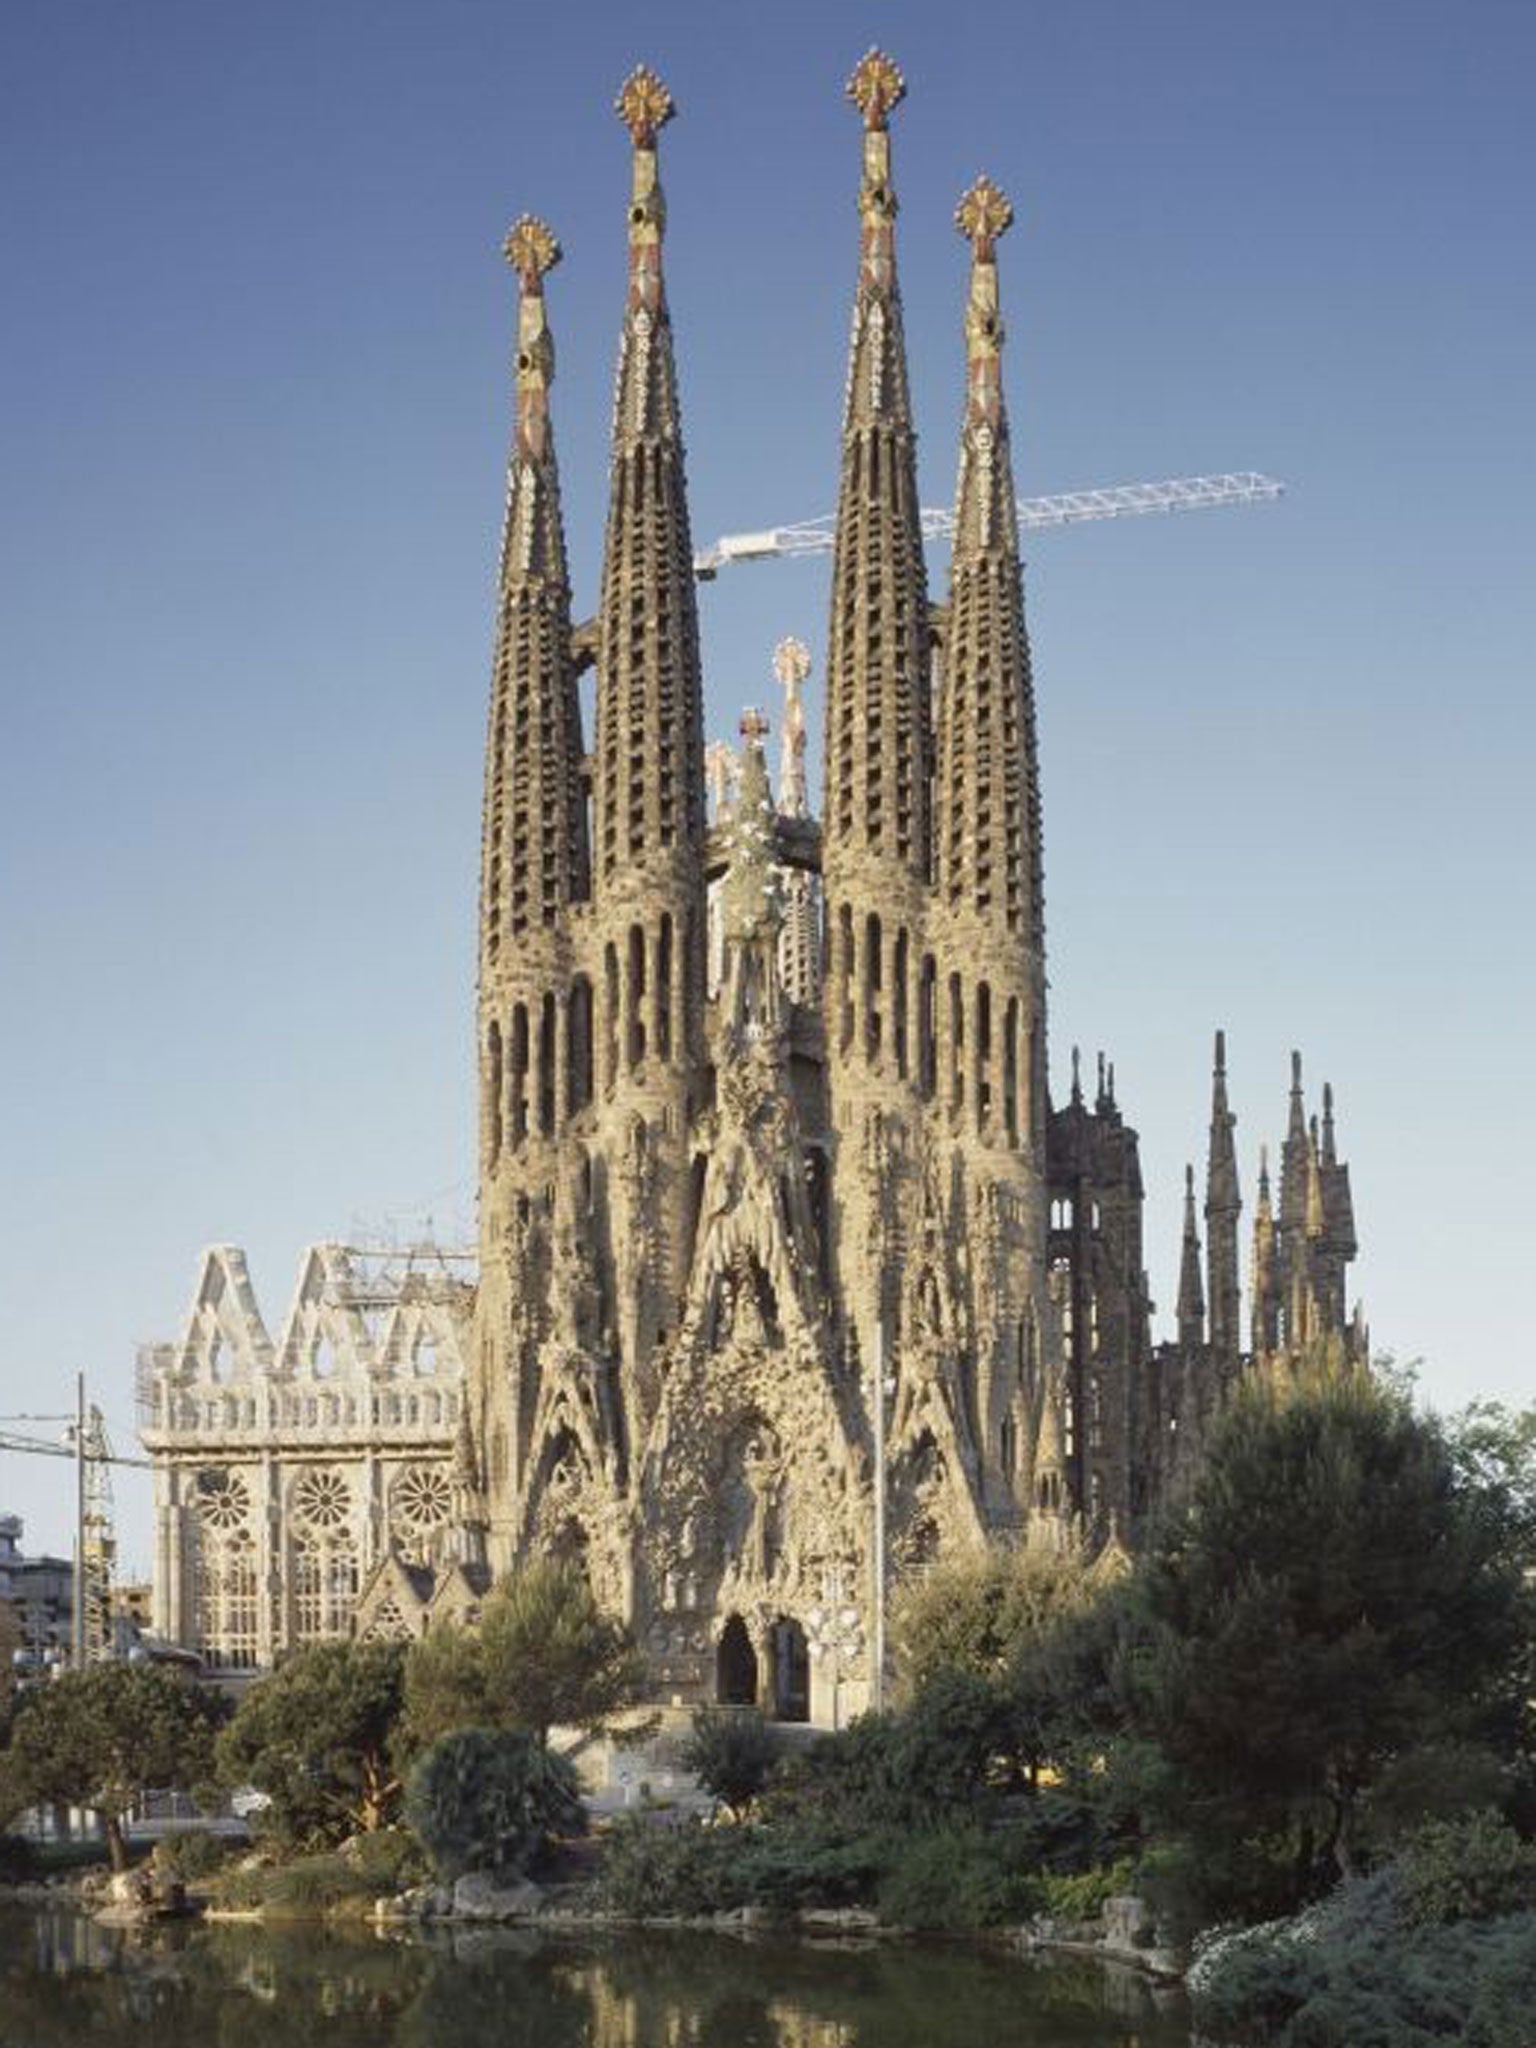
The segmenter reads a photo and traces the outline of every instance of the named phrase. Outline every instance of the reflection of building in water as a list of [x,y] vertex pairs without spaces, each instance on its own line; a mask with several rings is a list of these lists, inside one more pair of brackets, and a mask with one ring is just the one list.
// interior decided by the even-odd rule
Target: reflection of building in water
[[[890,1573],[990,1535],[1050,1542],[1077,1524],[1094,1544],[1134,1543],[1153,1504],[1198,1450],[1206,1417],[1243,1363],[1328,1337],[1357,1352],[1342,1289],[1354,1245],[1347,1172],[1295,1103],[1277,1220],[1262,1189],[1253,1352],[1239,1326],[1237,1180],[1222,1047],[1215,1063],[1203,1266],[1191,1203],[1176,1345],[1151,1345],[1138,1144],[1103,1063],[1090,1101],[1077,1068],[1060,1107],[1049,1088],[1039,775],[1007,408],[997,250],[1012,210],[986,178],[964,195],[956,219],[967,246],[959,477],[945,601],[929,601],[896,260],[890,117],[905,88],[889,58],[870,52],[849,86],[862,117],[860,233],[825,671],[823,807],[810,816],[805,769],[806,648],[785,640],[774,661],[785,699],[779,789],[771,788],[762,716],[743,717],[739,747],[708,749],[673,338],[664,284],[658,140],[672,101],[643,67],[620,95],[634,151],[604,561],[596,621],[574,622],[550,406],[554,364],[545,283],[560,251],[547,226],[525,217],[507,240],[518,281],[517,408],[502,551],[483,819],[479,1000],[481,1274],[468,1404],[493,1563],[548,1549],[581,1560],[599,1594],[633,1621],[664,1697],[758,1700],[785,1718],[856,1713],[871,1695],[877,1435]],[[577,682],[595,665],[594,731],[585,731]]]
[[257,1305],[242,1251],[229,1245],[207,1251],[184,1334],[141,1353],[142,1438],[154,1465],[155,1525],[154,1623],[162,1638],[197,1650],[215,1670],[237,1673],[263,1667],[293,1645],[349,1632],[362,1583],[385,1566],[436,1574],[462,1557],[465,1534],[455,1507],[456,1453],[472,1296],[473,1263],[429,1245],[382,1253],[320,1243],[305,1251],[294,1300],[274,1343]]

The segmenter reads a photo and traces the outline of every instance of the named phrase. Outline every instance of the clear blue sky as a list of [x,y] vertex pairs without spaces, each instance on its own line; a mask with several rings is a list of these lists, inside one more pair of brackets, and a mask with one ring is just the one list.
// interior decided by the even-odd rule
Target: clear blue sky
[[[0,24],[0,966],[0,1409],[59,1407],[82,1364],[128,1440],[135,1343],[180,1327],[204,1243],[241,1241],[275,1323],[305,1240],[432,1214],[445,1232],[471,1229],[473,923],[492,582],[509,422],[512,288],[497,247],[514,213],[545,214],[567,248],[549,293],[560,353],[555,408],[580,609],[593,605],[622,264],[628,149],[610,100],[636,58],[662,69],[682,108],[663,145],[668,253],[698,536],[816,514],[831,507],[856,232],[857,119],[840,96],[850,64],[877,38],[904,64],[911,94],[895,122],[900,251],[927,503],[951,493],[961,384],[958,193],[983,168],[1011,192],[1020,221],[1001,249],[1017,464],[1027,492],[1253,465],[1291,482],[1281,506],[1039,535],[1029,565],[1045,795],[1053,1065],[1060,1094],[1072,1041],[1112,1052],[1148,1177],[1148,1263],[1168,1327],[1183,1160],[1203,1158],[1210,1030],[1227,1026],[1249,1214],[1258,1141],[1280,1135],[1291,1044],[1335,1084],[1365,1251],[1356,1272],[1379,1344],[1422,1356],[1437,1400],[1536,1393],[1528,1315],[1533,875],[1532,514],[1536,13],[1520,3],[1043,0],[1037,5],[535,7],[506,0],[209,3],[12,0]],[[712,728],[773,693],[768,652],[787,630],[824,645],[825,566],[743,567],[702,595]],[[24,1511],[34,1543],[68,1541],[67,1467],[0,1457],[0,1504]],[[128,1557],[148,1557],[146,1488],[118,1485]]]

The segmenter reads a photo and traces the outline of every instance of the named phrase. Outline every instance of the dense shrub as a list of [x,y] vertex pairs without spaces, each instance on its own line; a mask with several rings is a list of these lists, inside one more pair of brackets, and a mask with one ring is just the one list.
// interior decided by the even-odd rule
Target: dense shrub
[[584,1822],[575,1771],[566,1759],[547,1749],[538,1736],[524,1730],[467,1729],[441,1738],[420,1759],[413,1770],[406,1796],[406,1817],[439,1875],[449,1881],[472,1871],[504,1876],[526,1870],[550,1835],[579,1832]]
[[930,1682],[902,1712],[864,1715],[840,1733],[823,1737],[786,1765],[770,1796],[770,1814],[853,1832],[954,1827],[977,1815],[992,1791],[993,1763],[1003,1736],[998,1688],[974,1674],[952,1671]]
[[1011,1859],[1007,1837],[975,1826],[926,1832],[892,1845],[890,1860],[880,1876],[877,1895],[881,1918],[894,1925],[923,1930],[952,1930],[989,1926],[1023,1918],[1031,1902],[1030,1886]]
[[738,1815],[745,1811],[763,1790],[778,1755],[773,1736],[762,1714],[755,1709],[699,1708],[693,1716],[692,1733],[682,1752],[683,1766],[694,1774],[704,1789]]
[[194,1882],[209,1876],[227,1862],[234,1848],[244,1848],[206,1829],[187,1828],[162,1836],[154,1848],[153,1861],[157,1871],[167,1877],[185,1882]]
[[610,1829],[593,1901],[603,1910],[628,1918],[702,1917],[748,1905],[785,1917],[809,1908],[840,1908],[873,1903],[883,1876],[898,1854],[900,1842],[892,1835],[855,1837],[785,1825],[713,1827],[694,1822],[672,1826],[626,1817]]
[[1536,1845],[1525,1842],[1498,1814],[1485,1810],[1456,1821],[1428,1821],[1406,1845],[1395,1867],[1396,1889],[1404,1916],[1412,1924],[1435,1924],[1536,1910]]
[[348,1906],[362,1912],[371,1902],[379,1890],[369,1878],[339,1853],[324,1853],[272,1868],[260,1874],[259,1901],[268,1917],[306,1917],[316,1913],[331,1913]]
[[340,1852],[353,1870],[373,1887],[377,1895],[388,1895],[423,1882],[430,1875],[430,1867],[421,1843],[407,1829],[396,1827],[354,1837]]
[[1482,2048],[1529,2048],[1531,2011],[1536,2004],[1536,1913],[1437,1925],[1411,1924],[1404,1917],[1397,1871],[1343,1884],[1330,1898],[1290,1918],[1219,1935],[1199,1947],[1187,1981],[1198,2027],[1211,2038],[1263,2042],[1277,2048],[1315,2048],[1315,2044],[1348,2042],[1350,2048],[1432,2048],[1449,2040]]
[[673,1827],[630,1816],[616,1821],[605,1839],[602,1867],[595,1889],[595,1901],[602,1910],[628,1918],[702,1916],[743,1904],[742,1861],[749,1830],[706,1828],[693,1822]]
[[1108,1900],[1126,1893],[1132,1888],[1133,1866],[1129,1858],[1114,1863],[1072,1872],[1039,1871],[1023,1882],[1023,1894],[1032,1910],[1055,1920],[1084,1924],[1099,1919]]

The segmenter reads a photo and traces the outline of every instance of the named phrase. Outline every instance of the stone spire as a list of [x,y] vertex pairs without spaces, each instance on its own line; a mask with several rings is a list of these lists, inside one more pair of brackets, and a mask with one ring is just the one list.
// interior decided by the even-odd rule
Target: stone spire
[[1278,1350],[1280,1281],[1277,1266],[1277,1245],[1275,1220],[1272,1206],[1267,1147],[1261,1147],[1252,1259],[1251,1343],[1253,1352],[1260,1357]]
[[1234,1360],[1241,1347],[1239,1253],[1239,1221],[1241,1210],[1234,1136],[1235,1119],[1228,1106],[1224,1031],[1216,1031],[1206,1190],[1204,1210],[1207,1232],[1208,1288],[1211,1344],[1215,1350]]
[[781,640],[774,649],[774,672],[786,696],[781,739],[781,758],[778,810],[785,817],[803,818],[809,814],[805,764],[806,728],[802,691],[811,667],[809,650],[803,641],[791,636]]
[[[780,945],[780,973],[784,988],[792,1000],[806,1007],[816,1003],[820,992],[820,886],[817,878],[801,867],[787,870],[783,878],[785,916]],[[802,819],[810,815],[805,764],[806,724],[802,692],[811,668],[809,649],[799,638],[787,637],[774,650],[774,671],[785,697],[781,742],[778,810],[785,818]]]
[[570,596],[549,396],[556,361],[545,308],[544,276],[560,259],[559,243],[543,222],[525,215],[513,225],[503,249],[520,282],[516,370],[517,409],[503,533],[486,777],[483,864],[482,981],[494,974],[501,954],[531,929],[553,926],[590,888],[580,765],[583,753],[570,627]]
[[861,250],[850,349],[836,533],[827,685],[824,831],[829,895],[839,897],[849,855],[874,854],[892,876],[904,870],[922,884],[928,877],[930,816],[929,659],[928,608],[900,296],[895,275],[894,232],[897,204],[891,181],[889,115],[906,93],[900,71],[885,54],[873,49],[857,65],[847,88],[864,122],[863,176],[860,190]]
[[779,943],[785,916],[783,880],[774,858],[776,809],[769,783],[763,743],[768,731],[767,720],[753,707],[742,714],[738,795],[728,830],[729,861],[720,892],[724,957],[723,1003],[729,1029],[739,1034],[762,1035],[780,1024]]
[[598,889],[658,856],[677,856],[696,870],[704,830],[702,700],[696,603],[672,337],[662,275],[662,248],[666,211],[658,175],[657,134],[674,112],[672,98],[656,73],[641,65],[625,81],[616,106],[633,142],[633,180],[628,222],[628,284],[616,381],[610,496],[599,620],[597,745],[595,776]]
[[1025,621],[1014,483],[1000,365],[1005,331],[1000,313],[995,248],[1014,217],[1007,197],[985,176],[967,191],[956,212],[957,226],[973,250],[966,313],[967,381],[956,503],[944,685],[939,707],[939,782],[943,815],[938,871],[947,902],[971,906],[1014,943],[1039,950],[1043,925],[1039,867],[1039,811],[1033,695]]
[[1181,1265],[1177,1305],[1178,1338],[1180,1345],[1188,1349],[1198,1349],[1205,1342],[1205,1304],[1202,1281],[1200,1243],[1197,1231],[1193,1166],[1187,1164]]

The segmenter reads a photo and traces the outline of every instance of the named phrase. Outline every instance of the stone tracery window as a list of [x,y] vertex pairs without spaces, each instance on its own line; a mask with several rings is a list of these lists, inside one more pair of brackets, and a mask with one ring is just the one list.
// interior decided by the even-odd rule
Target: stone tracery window
[[403,1555],[415,1561],[432,1562],[452,1517],[453,1495],[449,1475],[442,1465],[417,1464],[406,1466],[395,1479],[390,1496],[391,1532]]
[[206,1468],[197,1474],[196,1487],[198,1512],[203,1523],[213,1529],[227,1533],[245,1525],[250,1506],[248,1482],[238,1473],[224,1468]]
[[291,1511],[298,1526],[318,1531],[331,1531],[343,1527],[348,1519],[351,1503],[350,1489],[342,1473],[332,1468],[321,1467],[305,1471],[295,1482],[291,1499]]

